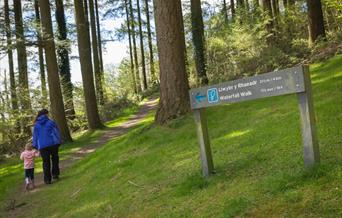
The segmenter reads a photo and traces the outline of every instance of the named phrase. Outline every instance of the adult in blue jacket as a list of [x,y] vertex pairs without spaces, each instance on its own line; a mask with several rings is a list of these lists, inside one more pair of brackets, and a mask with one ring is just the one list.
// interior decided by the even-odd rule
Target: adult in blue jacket
[[[43,161],[43,168],[44,180],[45,184],[51,184],[51,179],[58,179],[60,174],[59,165],[59,159],[58,150],[61,143],[61,139],[59,130],[55,122],[49,119],[48,114],[48,110],[42,109],[38,114],[35,120],[33,134],[33,141],[32,143],[33,147],[39,150]],[[51,161],[52,163],[52,169],[51,166]]]

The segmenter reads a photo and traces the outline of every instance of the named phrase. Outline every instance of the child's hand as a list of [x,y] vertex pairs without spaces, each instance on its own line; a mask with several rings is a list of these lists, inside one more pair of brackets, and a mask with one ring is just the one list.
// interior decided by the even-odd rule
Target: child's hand
[[24,159],[23,154],[24,153],[21,153],[20,158],[22,161]]

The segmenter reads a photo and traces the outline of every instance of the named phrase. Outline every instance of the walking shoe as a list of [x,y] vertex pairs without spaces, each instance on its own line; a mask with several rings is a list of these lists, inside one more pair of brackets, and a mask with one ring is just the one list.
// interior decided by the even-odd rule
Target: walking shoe
[[30,179],[29,178],[25,178],[25,190],[28,191],[30,186]]

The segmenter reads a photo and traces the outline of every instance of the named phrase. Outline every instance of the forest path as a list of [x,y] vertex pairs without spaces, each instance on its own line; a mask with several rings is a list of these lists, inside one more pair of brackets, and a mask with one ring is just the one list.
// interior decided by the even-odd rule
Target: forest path
[[[71,157],[65,160],[60,162],[60,168],[62,169],[68,167],[73,164],[75,160],[82,159],[86,155],[93,152],[98,148],[105,144],[114,138],[122,135],[128,132],[132,128],[137,126],[148,114],[152,110],[156,109],[158,103],[158,99],[150,99],[142,104],[139,109],[138,113],[133,116],[127,121],[122,123],[118,126],[106,129],[104,133],[95,143],[85,146],[71,154]],[[44,177],[40,176],[40,180]]]
[[[63,171],[67,168],[71,167],[76,161],[83,158],[111,140],[128,132],[132,128],[138,126],[141,122],[152,110],[156,109],[158,103],[158,99],[152,98],[143,103],[140,107],[138,112],[134,115],[127,121],[115,127],[105,129],[103,134],[96,142],[83,147],[73,152],[65,159],[60,161],[61,181],[56,182],[63,182]],[[16,192],[8,201],[7,206],[7,213],[4,217],[22,217],[26,207],[30,207],[29,202],[21,202],[24,196],[25,195],[29,195],[34,192],[38,192],[46,186],[44,182],[42,173],[36,173],[35,178],[35,189],[30,191],[26,191],[21,185],[21,189]]]

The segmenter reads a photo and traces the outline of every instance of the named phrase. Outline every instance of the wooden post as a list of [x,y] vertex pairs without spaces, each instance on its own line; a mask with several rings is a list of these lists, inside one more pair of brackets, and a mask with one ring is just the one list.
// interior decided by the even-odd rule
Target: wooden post
[[209,136],[208,132],[207,121],[205,110],[205,108],[200,108],[202,109],[195,109],[194,111],[196,126],[198,138],[200,146],[200,155],[202,167],[203,174],[205,177],[209,177],[214,171],[214,167],[213,162]]
[[302,132],[304,152],[304,165],[307,167],[311,167],[320,161],[319,147],[316,133],[315,118],[313,102],[312,97],[311,83],[309,70],[308,66],[303,66],[304,84],[305,88],[305,92],[299,93],[297,94],[298,98],[301,118]]

